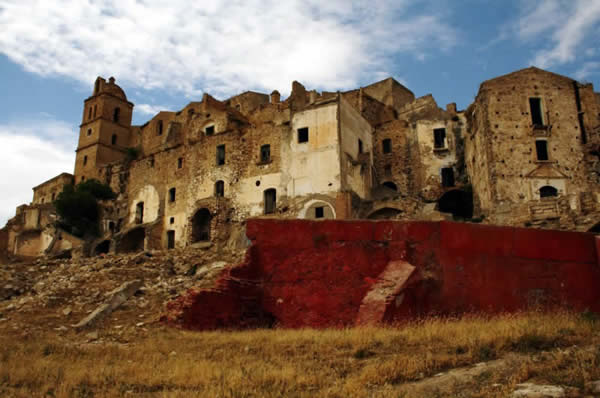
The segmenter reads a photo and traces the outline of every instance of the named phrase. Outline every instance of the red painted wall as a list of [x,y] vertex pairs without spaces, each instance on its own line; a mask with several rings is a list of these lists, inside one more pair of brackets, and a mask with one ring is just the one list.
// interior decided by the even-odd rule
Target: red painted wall
[[404,260],[417,268],[401,291],[386,300],[386,306],[373,306],[384,311],[373,318],[391,322],[409,317],[431,314],[450,314],[471,311],[497,312],[524,309],[534,306],[564,306],[577,310],[589,309],[600,312],[600,270],[598,263],[597,242],[593,234],[491,226],[448,222],[322,221],[254,219],[247,222],[247,236],[253,243],[241,265],[224,272],[214,290],[190,292],[170,304],[164,321],[193,329],[209,329],[221,327],[242,327],[275,324],[285,327],[331,327],[353,325],[363,299],[391,261]]

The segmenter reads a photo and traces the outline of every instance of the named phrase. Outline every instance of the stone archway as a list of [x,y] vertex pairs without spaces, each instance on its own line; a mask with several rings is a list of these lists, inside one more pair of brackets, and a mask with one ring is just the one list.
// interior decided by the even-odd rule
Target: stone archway
[[437,205],[437,210],[444,213],[451,213],[455,219],[456,218],[470,219],[473,215],[473,202],[472,193],[457,189],[445,192],[438,200]]
[[382,184],[382,185],[387,188],[397,192],[398,191],[397,186],[394,182],[390,181],[387,181]]
[[210,241],[211,237],[211,223],[212,217],[209,210],[206,208],[202,208],[197,211],[192,218],[192,224],[191,243]]

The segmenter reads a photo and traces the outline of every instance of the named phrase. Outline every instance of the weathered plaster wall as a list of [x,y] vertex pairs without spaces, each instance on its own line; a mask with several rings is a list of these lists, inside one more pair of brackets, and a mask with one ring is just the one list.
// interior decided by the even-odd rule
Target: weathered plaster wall
[[[359,317],[375,322],[390,322],[417,316],[458,314],[472,311],[490,313],[538,308],[564,307],[577,311],[600,311],[600,269],[597,249],[598,241],[592,234],[477,225],[464,223],[337,221],[312,222],[254,219],[248,221],[246,234],[253,244],[247,253],[245,262],[224,272],[215,289],[190,292],[169,304],[163,321],[191,329],[207,329],[277,324],[282,327],[341,327],[355,324]],[[382,298],[382,305],[365,305],[371,291],[381,287],[380,279],[405,269],[407,280]]]

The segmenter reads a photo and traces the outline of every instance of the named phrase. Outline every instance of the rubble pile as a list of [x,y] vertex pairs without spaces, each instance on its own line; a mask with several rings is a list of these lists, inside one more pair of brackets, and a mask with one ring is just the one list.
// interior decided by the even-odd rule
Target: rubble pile
[[25,337],[39,333],[50,332],[62,335],[78,334],[87,338],[127,339],[130,334],[145,331],[157,322],[165,303],[191,288],[211,287],[216,276],[228,265],[241,262],[244,252],[189,248],[169,251],[148,251],[135,254],[105,255],[90,258],[68,259],[39,259],[28,262],[17,262],[0,265],[0,334]]

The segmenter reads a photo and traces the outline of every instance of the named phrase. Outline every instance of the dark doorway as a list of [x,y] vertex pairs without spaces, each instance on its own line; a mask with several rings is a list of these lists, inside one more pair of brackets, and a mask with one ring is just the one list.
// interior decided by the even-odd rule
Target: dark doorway
[[461,190],[452,190],[445,193],[438,201],[438,211],[446,213],[451,213],[454,218],[459,218],[468,219],[473,217],[473,201],[472,194]]
[[204,208],[197,211],[193,217],[192,222],[192,243],[206,241],[210,241],[211,220],[212,218],[208,209]]
[[175,247],[175,232],[174,230],[170,230],[168,231],[167,232],[167,249],[174,249]]
[[264,191],[264,214],[271,214],[275,213],[276,205],[276,190],[274,189],[268,189]]

